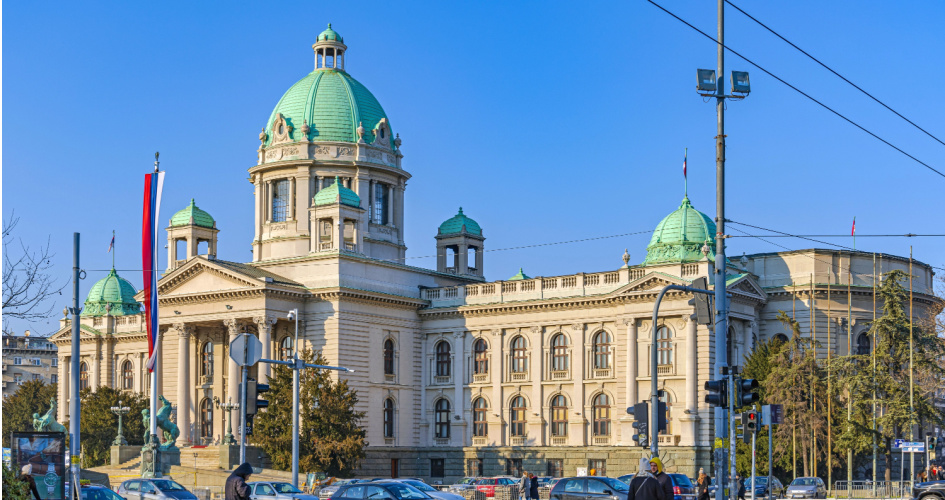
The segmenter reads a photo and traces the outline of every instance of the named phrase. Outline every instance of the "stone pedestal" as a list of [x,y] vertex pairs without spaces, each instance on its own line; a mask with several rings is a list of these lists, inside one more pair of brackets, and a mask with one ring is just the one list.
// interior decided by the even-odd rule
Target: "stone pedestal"
[[175,447],[170,449],[160,451],[160,460],[162,471],[162,475],[166,475],[170,473],[171,466],[181,466],[181,451]]
[[[239,458],[239,445],[219,445],[220,467],[225,470],[231,470],[240,465]],[[254,446],[246,446],[246,461],[250,463],[253,467],[262,468],[268,465],[268,458],[262,449]]]
[[140,456],[141,454],[142,446],[119,445],[114,445],[110,447],[110,464],[114,467]]
[[162,477],[169,473],[172,465],[181,465],[180,454],[180,450],[176,447],[165,450],[162,450],[157,447],[152,448],[149,444],[141,448],[141,462],[140,473],[142,478]]

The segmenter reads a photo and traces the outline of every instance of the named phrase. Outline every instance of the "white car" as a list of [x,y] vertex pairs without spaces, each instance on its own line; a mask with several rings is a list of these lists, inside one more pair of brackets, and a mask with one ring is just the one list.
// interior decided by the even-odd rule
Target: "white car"
[[304,493],[290,483],[284,482],[261,482],[250,482],[246,484],[251,488],[250,500],[318,500],[317,496]]
[[397,482],[406,484],[415,488],[438,500],[466,500],[463,496],[457,494],[439,490],[428,485],[421,481],[410,479],[386,479],[387,482]]

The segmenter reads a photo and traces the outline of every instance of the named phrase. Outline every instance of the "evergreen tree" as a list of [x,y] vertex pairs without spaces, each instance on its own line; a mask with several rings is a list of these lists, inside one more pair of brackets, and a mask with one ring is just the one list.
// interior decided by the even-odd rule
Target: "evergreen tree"
[[95,390],[85,389],[80,392],[81,408],[81,440],[83,456],[83,466],[87,468],[106,464],[110,458],[110,448],[117,435],[118,425],[118,416],[109,409],[118,405],[119,400],[131,410],[123,419],[123,435],[130,445],[143,445],[144,425],[140,417],[142,410],[149,407],[149,400],[141,394],[118,390],[107,386],[102,386]]
[[[329,370],[306,369],[301,372],[300,385],[300,432],[299,465],[300,471],[323,472],[329,476],[348,477],[365,456],[365,431],[359,425],[365,413],[355,410],[358,400],[356,390],[350,389],[346,380],[334,381]],[[291,469],[292,415],[292,389],[293,369],[277,364],[269,381],[270,389],[267,395],[271,405],[255,417],[253,441],[264,449],[277,469],[287,470]],[[301,356],[307,363],[325,364],[324,358],[306,349]]]
[[[3,425],[3,436],[2,441],[3,447],[10,447],[10,432],[33,432],[33,414],[37,413],[42,416],[50,409],[50,400],[57,397],[57,384],[45,384],[42,380],[29,380],[22,383],[12,395],[4,400],[2,405]],[[66,402],[57,402],[61,407]]]

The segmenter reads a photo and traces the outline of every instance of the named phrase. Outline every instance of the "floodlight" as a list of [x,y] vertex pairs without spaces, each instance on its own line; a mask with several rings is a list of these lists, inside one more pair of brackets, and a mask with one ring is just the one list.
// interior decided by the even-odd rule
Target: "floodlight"
[[716,92],[717,89],[716,76],[715,70],[697,69],[697,90],[708,92]]
[[732,92],[748,94],[750,90],[749,76],[748,72],[736,71],[732,71],[731,75],[732,87]]

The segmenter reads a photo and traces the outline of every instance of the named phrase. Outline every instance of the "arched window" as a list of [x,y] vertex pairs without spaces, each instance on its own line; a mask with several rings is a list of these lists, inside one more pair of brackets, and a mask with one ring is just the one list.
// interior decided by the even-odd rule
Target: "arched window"
[[473,407],[474,408],[473,417],[473,435],[479,437],[484,437],[488,435],[488,424],[487,420],[488,414],[488,404],[485,398],[480,397],[475,400]]
[[85,362],[81,362],[79,370],[79,390],[85,389],[89,387],[89,381],[88,364]]
[[443,439],[450,437],[450,404],[448,400],[444,399],[438,399],[435,404],[435,437]]
[[435,351],[436,371],[436,375],[439,376],[445,377],[450,375],[451,365],[450,344],[445,341],[441,341],[436,344]]
[[672,365],[674,360],[673,352],[672,331],[666,326],[661,326],[657,333],[658,365]]
[[292,359],[293,349],[293,337],[289,336],[285,336],[280,342],[280,347],[279,352],[280,360],[284,361],[288,361]]
[[511,341],[511,371],[514,373],[523,373],[527,371],[527,356],[526,343],[524,337],[518,336]]
[[606,331],[601,331],[596,334],[593,339],[594,365],[594,369],[607,369],[611,367],[611,359],[612,355],[611,350],[611,335]]
[[606,394],[602,393],[593,398],[593,432],[595,436],[609,436],[611,429],[611,410],[609,398]]
[[385,339],[383,347],[384,371],[385,375],[394,375],[394,343],[392,339]]
[[383,419],[383,430],[385,439],[394,437],[394,403],[392,399],[388,398],[384,400]]
[[489,370],[488,347],[487,343],[484,339],[480,338],[474,342],[474,374],[486,374]]
[[867,355],[871,353],[871,342],[869,337],[867,333],[862,333],[857,337],[856,353],[859,355]]
[[200,416],[199,423],[199,427],[201,442],[207,444],[213,441],[213,406],[212,401],[208,398],[204,398],[200,403],[199,408]]
[[568,410],[567,401],[563,395],[556,395],[551,402],[551,436],[567,436],[567,414]]
[[272,183],[272,195],[271,222],[283,222],[287,220],[289,211],[289,179],[281,179]]
[[526,414],[526,409],[524,397],[518,396],[512,399],[510,407],[510,436],[525,436]]
[[785,334],[781,333],[777,333],[773,338],[773,342],[774,341],[780,344],[785,344],[788,342],[788,338]]
[[212,377],[213,373],[213,344],[208,341],[203,344],[201,351],[201,375],[207,377]]
[[122,390],[134,390],[134,373],[133,366],[130,360],[125,360],[122,364],[121,372],[122,374]]
[[568,370],[569,361],[568,357],[567,338],[564,334],[559,333],[553,337],[551,345],[552,347],[552,371],[564,371]]

